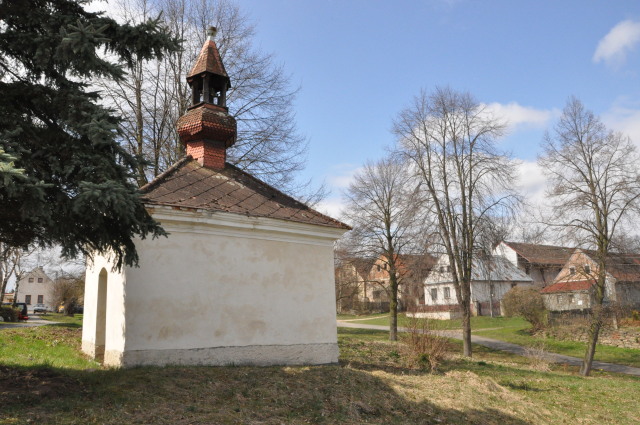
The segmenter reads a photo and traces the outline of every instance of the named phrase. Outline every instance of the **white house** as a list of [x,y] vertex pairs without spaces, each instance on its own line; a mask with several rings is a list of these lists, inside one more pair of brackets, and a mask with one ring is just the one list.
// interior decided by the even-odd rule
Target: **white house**
[[24,275],[17,284],[16,302],[22,303],[26,303],[29,311],[32,310],[35,304],[44,304],[51,311],[55,310],[53,295],[54,281],[47,276],[42,267],[37,267]]
[[506,258],[514,265],[533,279],[534,284],[540,287],[544,287],[554,282],[558,274],[574,251],[574,248],[556,246],[503,241],[494,248],[494,255],[498,255]]
[[186,365],[279,365],[336,363],[338,356],[335,309],[333,244],[349,227],[313,210],[226,162],[226,149],[236,141],[236,122],[227,111],[225,95],[230,83],[211,33],[187,79],[193,91],[193,104],[178,123],[178,131],[189,155],[140,190],[147,209],[169,234],[167,238],[139,240],[136,244],[140,259],[138,268],[130,267],[114,270],[111,258],[95,255],[87,267],[82,350],[109,365],[119,366],[179,364]]
[[[506,292],[515,286],[530,286],[534,283],[532,279],[503,257],[497,256],[492,256],[483,260],[475,259],[472,266],[471,291],[472,313],[476,315],[491,315],[492,310],[495,315],[500,315],[500,301]],[[425,303],[414,313],[418,317],[425,317],[441,319],[448,319],[460,317],[460,313],[449,259],[447,255],[441,255],[437,262],[424,282],[425,292]]]

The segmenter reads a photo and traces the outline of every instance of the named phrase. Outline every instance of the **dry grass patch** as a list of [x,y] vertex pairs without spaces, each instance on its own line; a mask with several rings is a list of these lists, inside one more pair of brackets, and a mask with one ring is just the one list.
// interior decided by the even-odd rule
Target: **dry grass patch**
[[[0,424],[234,424],[474,424],[490,425],[640,423],[640,410],[635,395],[640,389],[640,380],[628,377],[605,375],[587,379],[559,371],[543,373],[532,370],[530,359],[476,347],[475,358],[470,360],[454,355],[442,363],[439,373],[427,373],[403,355],[403,344],[389,342],[387,332],[340,329],[341,362],[339,366],[309,367],[177,367],[118,370],[101,369],[90,371],[69,368],[44,368],[63,383],[55,398],[31,393],[29,400],[13,397],[5,398],[0,413]],[[28,367],[7,365],[7,359],[0,356],[1,374],[35,370]],[[459,343],[450,342],[452,354],[460,350]],[[44,374],[37,379],[50,379]]]

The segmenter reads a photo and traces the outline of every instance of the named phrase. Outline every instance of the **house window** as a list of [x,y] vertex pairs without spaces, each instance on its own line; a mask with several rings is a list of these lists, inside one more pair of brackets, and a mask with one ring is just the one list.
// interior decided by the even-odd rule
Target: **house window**
[[449,266],[447,266],[446,269],[447,272],[451,272],[451,267]]
[[574,300],[574,296],[573,294],[569,294],[568,297],[568,302],[569,304],[573,304]]
[[376,265],[377,270],[379,273],[380,269],[380,265]]
[[439,268],[439,272],[442,273],[444,273],[445,269],[445,268],[444,266],[440,266]]
[[445,287],[444,290],[444,297],[445,299],[449,299],[450,297],[450,289],[449,287]]
[[432,290],[431,288],[431,297],[433,301],[437,300],[438,293],[437,288],[433,288]]
[[585,274],[590,274],[591,272],[590,265],[584,265],[584,270]]
[[44,302],[43,299],[43,295],[38,295],[37,298],[37,303],[42,304]]
[[35,282],[34,281],[34,278],[30,277],[29,279],[28,277],[28,282],[31,283]]
[[38,278],[37,282],[38,280],[38,283],[42,283],[43,282],[43,278],[39,277],[41,278]]
[[570,275],[574,275],[576,272],[576,271],[575,267],[570,267],[569,270]]
[[530,265],[528,264],[526,265],[525,266],[525,272],[528,276],[530,273]]
[[25,303],[28,305],[32,304],[31,303],[31,295],[26,295],[25,298]]
[[373,298],[374,300],[382,298],[381,297],[381,295],[382,291],[380,290],[375,290],[377,291],[373,291]]

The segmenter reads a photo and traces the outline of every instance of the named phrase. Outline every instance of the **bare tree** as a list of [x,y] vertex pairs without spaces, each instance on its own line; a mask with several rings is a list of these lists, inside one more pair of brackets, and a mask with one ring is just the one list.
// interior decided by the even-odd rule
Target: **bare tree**
[[[139,184],[160,174],[185,153],[175,129],[176,120],[184,114],[189,104],[189,95],[185,78],[195,61],[204,42],[207,28],[214,24],[218,30],[216,43],[232,83],[227,95],[227,106],[239,125],[237,141],[229,150],[227,161],[282,190],[299,193],[308,190],[308,184],[298,184],[295,178],[306,162],[307,140],[297,130],[293,105],[298,88],[292,87],[290,76],[286,74],[282,65],[277,64],[273,55],[259,51],[255,46],[255,26],[236,4],[226,0],[162,0],[158,2],[147,0],[118,0],[121,19],[137,22],[161,12],[167,30],[182,41],[182,50],[165,56],[162,60],[146,61],[134,59],[129,66],[128,78],[119,84],[107,83],[103,85],[112,105],[125,118],[123,143],[132,152],[145,158],[148,164],[140,171]],[[325,194],[321,188],[305,200],[313,201]]]
[[72,316],[75,312],[77,306],[83,303],[84,293],[84,280],[81,275],[71,274],[66,274],[55,279],[53,289],[53,300],[55,306],[64,306],[64,314]]
[[457,300],[462,312],[464,355],[471,356],[471,293],[470,282],[479,226],[486,222],[491,216],[497,217],[510,213],[518,198],[511,189],[515,176],[515,164],[507,155],[497,150],[496,141],[504,133],[505,125],[493,116],[469,94],[457,92],[449,88],[437,88],[431,95],[423,91],[415,97],[412,104],[399,113],[392,127],[398,139],[400,152],[410,160],[428,198],[430,211],[437,221],[440,243],[450,262]]
[[0,242],[0,302],[3,301],[10,278],[14,274],[16,267],[20,261],[23,250]]
[[568,101],[558,122],[552,132],[545,136],[542,155],[538,160],[549,179],[550,187],[548,194],[553,203],[553,215],[549,223],[581,246],[594,249],[597,266],[595,271],[594,300],[596,306],[592,309],[589,333],[589,341],[581,369],[581,375],[589,376],[599,334],[604,319],[602,307],[605,300],[606,273],[614,242],[629,219],[638,215],[640,192],[640,173],[638,169],[640,158],[635,147],[627,136],[608,130],[598,117],[586,109],[578,99],[572,97]]
[[373,258],[382,256],[387,267],[389,275],[390,320],[390,340],[397,340],[398,286],[400,282],[399,255],[414,248],[418,243],[421,233],[419,229],[423,221],[419,218],[423,204],[419,189],[411,180],[407,168],[407,164],[395,158],[387,158],[374,163],[367,163],[361,171],[354,176],[354,180],[346,192],[346,206],[345,219],[353,225],[352,235],[358,242],[359,257]]

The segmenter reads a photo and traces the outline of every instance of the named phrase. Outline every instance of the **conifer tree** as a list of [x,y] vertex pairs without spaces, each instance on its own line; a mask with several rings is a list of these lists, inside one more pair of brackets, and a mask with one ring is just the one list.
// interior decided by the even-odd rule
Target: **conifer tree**
[[90,88],[97,79],[123,79],[125,66],[134,57],[155,58],[177,48],[178,43],[165,34],[157,19],[135,25],[118,23],[112,19],[86,10],[87,0],[13,0],[0,2],[0,166],[0,243],[18,247],[35,243],[44,246],[59,244],[67,257],[94,252],[114,252],[118,266],[136,263],[138,258],[132,238],[163,235],[164,231],[148,214],[139,198],[134,176],[139,159],[128,154],[117,142],[120,118],[101,104],[100,93]]

